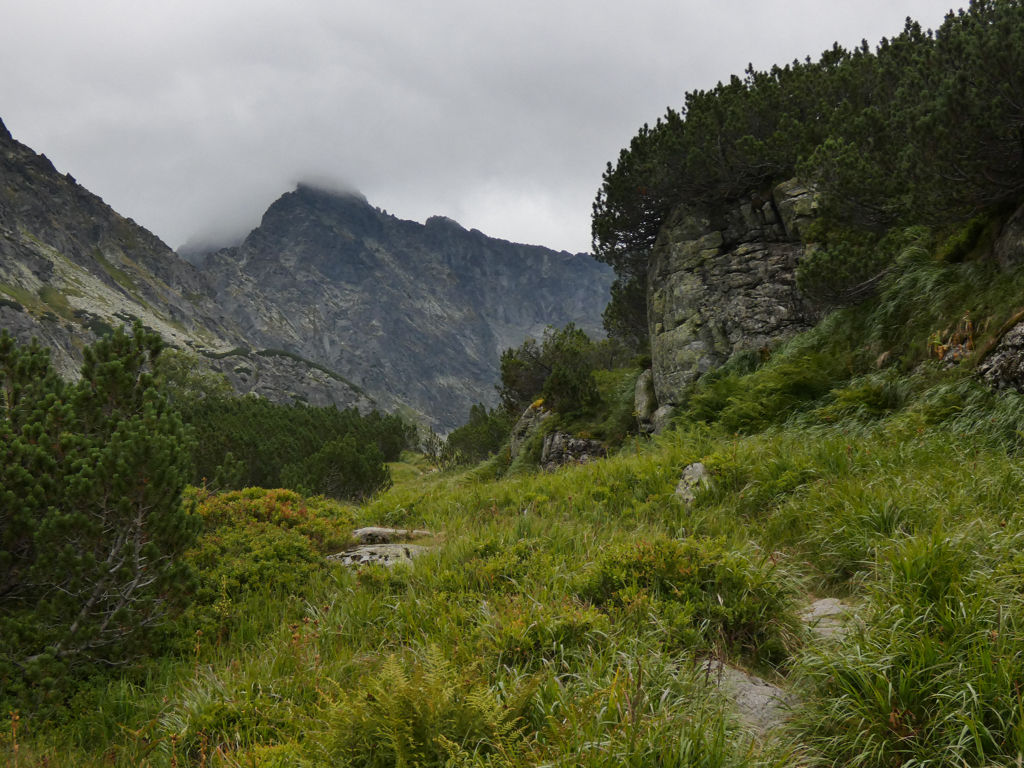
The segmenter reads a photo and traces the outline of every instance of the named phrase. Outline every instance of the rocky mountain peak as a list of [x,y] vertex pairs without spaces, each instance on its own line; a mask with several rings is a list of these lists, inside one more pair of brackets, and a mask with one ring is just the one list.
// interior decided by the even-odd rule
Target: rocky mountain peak
[[[361,386],[385,406],[408,403],[446,429],[460,424],[474,402],[494,403],[501,351],[530,335],[539,336],[546,326],[573,322],[599,335],[601,327],[600,313],[607,303],[612,272],[591,258],[491,238],[443,216],[430,217],[425,224],[400,219],[375,208],[360,194],[331,192],[303,184],[275,201],[241,247],[216,252],[206,259],[202,268],[216,288],[219,303],[229,304],[263,345],[286,349],[334,370]],[[271,301],[271,307],[248,298],[257,294]]]
[[63,375],[75,375],[83,346],[111,328],[140,320],[175,347],[191,349],[227,375],[240,392],[253,392],[278,401],[368,407],[371,399],[386,410],[416,411],[441,430],[463,423],[472,403],[495,404],[501,351],[570,321],[598,335],[612,280],[611,270],[586,256],[497,240],[440,215],[422,223],[402,220],[376,208],[361,194],[302,183],[276,200],[241,244],[204,254],[199,238],[192,259],[203,259],[199,268],[179,257],[155,235],[119,214],[40,155],[16,141],[4,127],[0,135],[0,324],[26,342],[33,335],[47,342]]

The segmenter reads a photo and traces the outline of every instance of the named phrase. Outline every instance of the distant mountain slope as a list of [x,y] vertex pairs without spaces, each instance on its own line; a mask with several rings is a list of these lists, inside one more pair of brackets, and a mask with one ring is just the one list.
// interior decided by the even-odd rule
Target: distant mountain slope
[[494,403],[500,352],[551,325],[572,322],[597,333],[612,277],[611,271],[588,257],[496,240],[443,218],[431,218],[425,225],[390,217],[355,195],[339,195],[303,186],[277,200],[241,246],[208,254],[200,270],[182,259],[152,233],[120,215],[28,147],[14,140],[0,121],[0,326],[26,343],[33,335],[51,346],[56,366],[66,378],[76,376],[83,346],[111,328],[138,319],[175,347],[193,349],[230,378],[239,392],[253,392],[278,401],[371,408],[371,401],[388,410],[415,411],[444,430],[461,424],[473,402]]
[[[201,265],[219,305],[261,346],[276,345],[322,364],[356,382],[385,405],[405,401],[449,429],[465,420],[471,402],[494,403],[500,351],[520,344],[527,335],[539,336],[546,326],[574,322],[592,333],[600,333],[601,314],[608,300],[612,271],[584,254],[572,254],[497,240],[438,216],[421,225],[380,212],[359,195],[333,193],[302,185],[278,199],[241,246],[209,254]],[[287,319],[287,327],[269,320],[268,313],[279,313]]]
[[65,378],[77,377],[82,348],[110,329],[139,319],[173,346],[192,349],[208,358],[212,366],[227,373],[240,393],[253,391],[277,401],[370,408],[370,400],[345,382],[307,363],[249,349],[254,346],[238,325],[215,303],[205,277],[191,265],[178,258],[159,238],[129,219],[125,219],[68,175],[60,175],[46,157],[15,141],[0,120],[0,325],[23,343],[34,337],[50,346],[55,365]]

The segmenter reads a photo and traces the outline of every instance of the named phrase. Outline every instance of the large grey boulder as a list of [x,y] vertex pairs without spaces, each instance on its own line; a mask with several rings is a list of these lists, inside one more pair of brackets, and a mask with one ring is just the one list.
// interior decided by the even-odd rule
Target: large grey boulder
[[1001,269],[1008,272],[1024,262],[1024,205],[1021,205],[1003,226],[998,235],[994,247],[994,256]]
[[603,444],[597,440],[576,437],[556,430],[545,437],[541,458],[541,465],[547,472],[568,464],[580,464],[589,462],[607,456],[607,451]]
[[761,349],[812,327],[818,316],[814,307],[802,297],[795,285],[795,272],[805,250],[799,235],[818,213],[813,190],[794,179],[778,186],[767,199],[754,195],[739,200],[722,210],[704,210],[682,204],[665,221],[653,248],[648,276],[648,313],[655,396],[661,406],[679,402],[686,387],[706,372],[725,363],[733,353],[744,350]]
[[661,435],[670,424],[675,408],[673,405],[665,405],[658,408],[651,417],[651,424],[652,432],[656,435]]

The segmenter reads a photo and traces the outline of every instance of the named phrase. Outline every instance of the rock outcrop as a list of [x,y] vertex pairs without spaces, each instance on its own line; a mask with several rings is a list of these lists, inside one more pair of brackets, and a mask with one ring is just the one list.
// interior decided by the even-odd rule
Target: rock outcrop
[[[1009,321],[1000,331],[995,344],[984,356],[977,366],[977,374],[981,380],[996,389],[1010,389],[1024,393],[1024,310]],[[993,255],[1002,270],[1010,270],[1024,263],[1024,204],[1002,226],[993,245]]]
[[654,431],[655,427],[652,422],[652,418],[658,406],[654,390],[653,370],[649,369],[640,374],[636,382],[634,393],[634,411],[641,432],[648,434]]
[[654,248],[648,274],[648,316],[653,362],[654,389],[658,403],[664,406],[677,402],[684,389],[706,371],[724,364],[734,352],[761,348],[810,328],[817,318],[813,307],[796,291],[795,270],[805,250],[799,235],[816,214],[815,194],[795,179],[777,186],[768,196],[749,196],[713,212],[682,205],[672,212],[661,229]]
[[1009,219],[1003,224],[997,236],[993,251],[993,255],[1002,270],[1010,271],[1024,262],[1024,205],[1021,205]]
[[552,471],[562,466],[570,464],[582,464],[607,456],[607,451],[603,444],[597,440],[577,437],[560,431],[554,431],[545,436],[540,462],[543,469],[547,471]]
[[542,401],[527,408],[513,427],[510,436],[510,461],[516,459],[525,444],[537,431],[544,422],[553,415],[551,411],[544,409]]

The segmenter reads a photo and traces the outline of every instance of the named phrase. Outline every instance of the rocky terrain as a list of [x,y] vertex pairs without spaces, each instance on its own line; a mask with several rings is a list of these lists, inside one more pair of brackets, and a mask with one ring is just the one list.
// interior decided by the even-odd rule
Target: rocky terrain
[[573,323],[597,333],[612,277],[610,270],[586,256],[505,242],[437,216],[422,224],[388,216],[357,195],[332,193],[304,186],[279,198],[241,246],[206,255],[199,269],[178,256],[154,234],[122,216],[30,148],[16,141],[0,122],[0,325],[25,343],[34,336],[52,348],[55,363],[64,377],[75,377],[83,347],[111,329],[139,319],[175,347],[192,350],[229,378],[239,393],[253,392],[279,402],[400,409],[447,430],[461,424],[473,402],[494,403],[500,352],[551,325]]
[[539,337],[547,325],[562,326],[571,321],[593,333],[600,333],[600,313],[607,302],[612,273],[589,257],[497,240],[442,217],[432,217],[424,224],[402,220],[378,210],[358,195],[330,192],[302,185],[278,199],[241,246],[209,254],[200,265],[219,306],[240,324],[256,346],[280,348],[317,362],[353,381],[390,410],[405,402],[449,428],[464,422],[471,402],[493,403],[501,350],[520,344],[528,334]]
[[708,370],[724,363],[736,351],[757,349],[810,328],[817,319],[814,310],[795,287],[795,270],[806,248],[800,238],[800,228],[817,215],[813,192],[795,179],[776,186],[767,200],[751,195],[715,211],[679,205],[661,228],[651,259],[648,287],[648,313],[653,362],[653,382],[658,404],[676,403],[684,388]]

